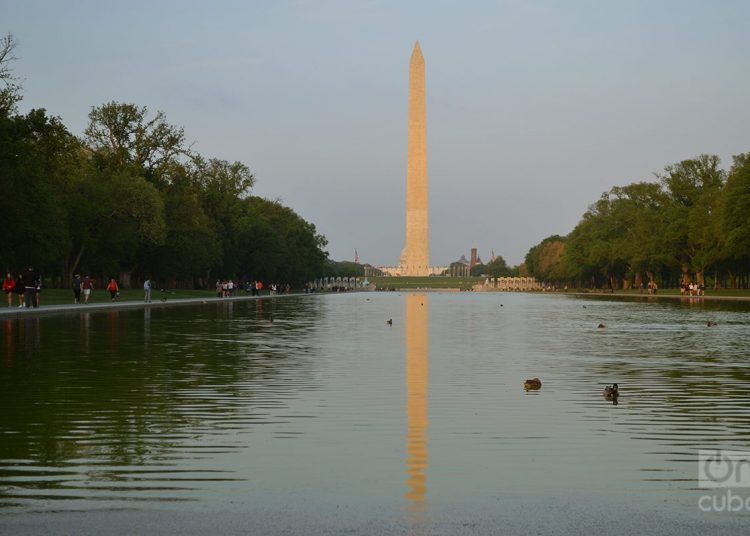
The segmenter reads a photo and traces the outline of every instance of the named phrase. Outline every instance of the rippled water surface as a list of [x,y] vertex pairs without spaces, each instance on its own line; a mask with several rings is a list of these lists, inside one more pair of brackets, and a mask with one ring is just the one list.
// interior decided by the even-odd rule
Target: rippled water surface
[[[0,532],[151,533],[407,533],[412,534],[499,533],[747,533],[750,511],[705,513],[697,503],[708,490],[698,487],[698,448],[750,449],[750,318],[746,304],[693,301],[621,301],[524,294],[429,293],[362,293],[306,296],[140,310],[4,320],[0,374]],[[605,383],[618,382],[621,392],[616,406],[601,395]],[[523,391],[523,379],[536,376],[543,381],[540,391]]]

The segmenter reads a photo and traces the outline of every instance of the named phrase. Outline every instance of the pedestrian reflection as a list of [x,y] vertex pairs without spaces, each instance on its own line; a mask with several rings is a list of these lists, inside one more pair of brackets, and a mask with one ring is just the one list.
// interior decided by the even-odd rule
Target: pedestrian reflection
[[16,321],[9,319],[4,320],[3,338],[4,342],[5,356],[4,363],[6,367],[10,368],[13,363],[13,359],[16,341]]
[[108,341],[110,350],[115,350],[117,347],[118,323],[119,315],[119,311],[113,310],[108,313]]
[[405,343],[406,350],[407,428],[406,442],[407,452],[406,469],[408,490],[405,495],[408,509],[413,521],[420,521],[425,511],[427,486],[426,473],[428,466],[428,441],[427,437],[428,417],[428,372],[429,368],[428,357],[429,352],[428,337],[428,296],[420,294],[408,294],[406,298]]
[[90,339],[90,312],[81,312],[80,315],[80,333],[81,335],[79,339],[82,343],[85,350],[88,351],[89,347]]
[[23,319],[23,335],[26,355],[34,356],[40,351],[41,343],[41,329],[39,317],[32,317]]
[[152,312],[150,307],[145,307],[143,310],[143,335],[144,355],[148,355],[150,352],[151,318]]

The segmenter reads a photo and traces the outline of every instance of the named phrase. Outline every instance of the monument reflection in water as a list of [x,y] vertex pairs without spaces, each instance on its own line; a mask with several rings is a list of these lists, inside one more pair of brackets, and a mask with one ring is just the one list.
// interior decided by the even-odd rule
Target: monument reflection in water
[[419,518],[425,509],[427,485],[426,480],[426,471],[429,465],[427,436],[428,418],[429,330],[428,296],[421,294],[407,294],[406,299],[405,330],[405,366],[407,395],[406,399],[407,411],[407,433],[406,437],[407,449],[406,469],[408,490],[405,496],[407,500],[408,512]]

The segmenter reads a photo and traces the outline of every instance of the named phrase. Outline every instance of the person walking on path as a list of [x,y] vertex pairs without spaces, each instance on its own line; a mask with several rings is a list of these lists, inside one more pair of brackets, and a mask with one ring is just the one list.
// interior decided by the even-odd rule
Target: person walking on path
[[36,284],[38,276],[33,267],[30,265],[24,277],[25,291],[25,296],[24,298],[26,309],[31,307],[38,308],[37,297]]
[[80,302],[82,283],[80,274],[76,274],[73,279],[72,285],[72,289],[74,294],[74,303],[77,304]]
[[107,287],[107,289],[110,293],[111,299],[112,302],[116,301],[116,299],[119,294],[119,288],[115,279],[111,278]]
[[152,285],[150,279],[148,279],[144,282],[143,286],[144,292],[144,300],[147,304],[151,302],[151,295]]
[[41,275],[37,275],[37,279],[35,281],[35,301],[36,303],[35,307],[39,306],[41,302],[40,302],[42,287],[42,279]]
[[8,307],[12,307],[12,297],[15,289],[16,281],[12,276],[10,272],[7,272],[3,284],[3,292],[6,294],[7,298]]
[[23,278],[23,275],[19,273],[15,283],[15,288],[14,290],[18,298],[19,305],[17,306],[20,308],[24,307],[24,302],[25,286]]
[[86,275],[83,280],[81,286],[83,292],[84,298],[84,303],[88,303],[89,298],[91,291],[94,287],[93,281],[90,276]]

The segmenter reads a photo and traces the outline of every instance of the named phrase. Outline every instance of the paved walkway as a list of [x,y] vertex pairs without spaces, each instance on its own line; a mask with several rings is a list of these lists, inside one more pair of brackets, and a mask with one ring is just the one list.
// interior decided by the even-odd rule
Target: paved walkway
[[157,299],[149,303],[141,301],[123,301],[102,303],[43,305],[37,308],[0,307],[0,318],[19,317],[34,315],[57,314],[97,311],[116,309],[137,309],[163,307],[182,305],[190,305],[257,300],[263,298],[270,298],[274,299],[295,296],[306,295],[299,293],[295,294],[285,294],[253,296],[246,295],[229,298],[206,297],[202,298],[184,298],[168,299],[164,301]]

